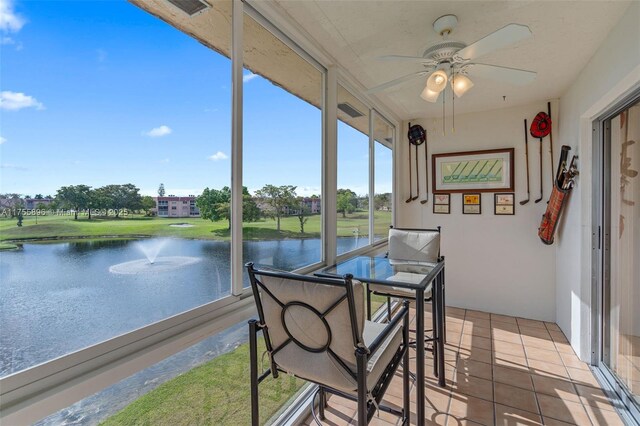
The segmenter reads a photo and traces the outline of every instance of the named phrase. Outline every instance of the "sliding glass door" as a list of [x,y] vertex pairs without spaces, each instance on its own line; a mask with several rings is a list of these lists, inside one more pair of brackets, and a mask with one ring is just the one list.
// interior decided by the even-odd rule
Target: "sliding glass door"
[[640,405],[640,131],[640,98],[636,98],[603,120],[600,127],[603,134],[603,224],[604,246],[602,265],[601,347],[600,367],[611,380],[626,405],[635,412]]

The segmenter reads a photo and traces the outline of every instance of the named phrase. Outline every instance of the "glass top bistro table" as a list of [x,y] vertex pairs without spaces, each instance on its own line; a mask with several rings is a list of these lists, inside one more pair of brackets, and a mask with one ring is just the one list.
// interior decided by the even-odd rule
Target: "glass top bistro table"
[[416,349],[417,359],[422,361],[416,362],[417,390],[417,417],[419,425],[423,425],[425,417],[425,376],[424,365],[425,351],[424,296],[427,291],[432,290],[435,310],[432,314],[435,319],[435,326],[433,343],[434,347],[434,372],[441,387],[445,387],[444,360],[444,256],[436,263],[424,263],[396,260],[380,256],[364,256],[354,257],[324,269],[318,275],[342,275],[350,274],[356,279],[363,282],[413,290],[417,301],[424,301],[416,304]]

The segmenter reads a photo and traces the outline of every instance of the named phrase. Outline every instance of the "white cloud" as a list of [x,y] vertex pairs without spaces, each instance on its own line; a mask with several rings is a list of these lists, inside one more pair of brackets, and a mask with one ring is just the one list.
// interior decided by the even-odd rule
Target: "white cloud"
[[208,157],[208,159],[214,161],[225,160],[229,157],[226,154],[221,151],[218,151],[218,152]]
[[6,36],[5,36],[0,39],[0,45],[12,45],[16,44],[16,42],[13,38]]
[[1,164],[0,165],[0,169],[11,169],[15,170],[24,171],[28,170],[26,167],[8,163],[3,163]]
[[2,91],[0,94],[0,109],[11,110],[19,110],[25,108],[36,108],[37,110],[41,110],[45,109],[44,105],[35,98],[20,92]]
[[166,164],[170,162],[170,159],[168,158],[167,158],[160,160],[159,163],[164,164]]
[[16,14],[13,9],[13,0],[0,0],[0,29],[4,32],[17,32],[23,27],[26,22],[24,18]]
[[246,83],[258,77],[258,75],[250,72],[248,74],[244,74],[243,77],[243,82]]
[[0,136],[0,145],[5,143],[8,140],[5,138]]
[[160,137],[165,136],[172,133],[172,129],[169,127],[165,125],[161,125],[161,126],[154,128],[149,131],[145,132],[142,133],[145,135],[151,137]]
[[320,187],[308,186],[300,186],[296,188],[296,192],[298,196],[308,197],[312,195],[316,195],[320,196],[321,192],[321,188]]

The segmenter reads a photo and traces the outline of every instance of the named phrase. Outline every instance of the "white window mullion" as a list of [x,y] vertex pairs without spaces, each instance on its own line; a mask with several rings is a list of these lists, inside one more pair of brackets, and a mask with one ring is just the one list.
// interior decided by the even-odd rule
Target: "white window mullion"
[[337,249],[337,102],[337,72],[335,67],[329,67],[326,74],[324,127],[325,131],[323,148],[324,152],[323,161],[323,189],[322,193],[324,260],[327,265],[335,265]]
[[369,203],[368,207],[369,213],[369,243],[371,246],[374,242],[374,231],[375,227],[374,220],[374,203],[375,181],[375,149],[374,126],[376,111],[370,108],[369,119]]
[[243,230],[242,226],[243,208],[243,175],[242,171],[243,161],[242,153],[243,131],[243,28],[244,8],[242,0],[233,0],[232,19],[232,108],[231,191],[232,196],[231,203],[231,291],[233,295],[240,296],[243,291],[243,255],[242,248]]

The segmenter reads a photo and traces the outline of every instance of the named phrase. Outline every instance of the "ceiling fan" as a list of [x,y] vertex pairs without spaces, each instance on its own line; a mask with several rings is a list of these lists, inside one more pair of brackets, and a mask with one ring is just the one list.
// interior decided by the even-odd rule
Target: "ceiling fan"
[[475,85],[469,77],[487,78],[518,85],[524,85],[534,81],[537,72],[474,62],[476,58],[533,36],[528,26],[512,23],[467,46],[464,42],[447,40],[459,21],[455,15],[444,15],[432,23],[434,29],[444,40],[425,50],[422,56],[411,56],[391,55],[379,57],[380,60],[385,60],[420,63],[424,66],[424,70],[403,76],[369,89],[367,93],[372,94],[409,81],[416,78],[429,75],[425,87],[420,96],[426,101],[436,103],[440,94],[444,90],[449,82],[456,97],[461,97]]

